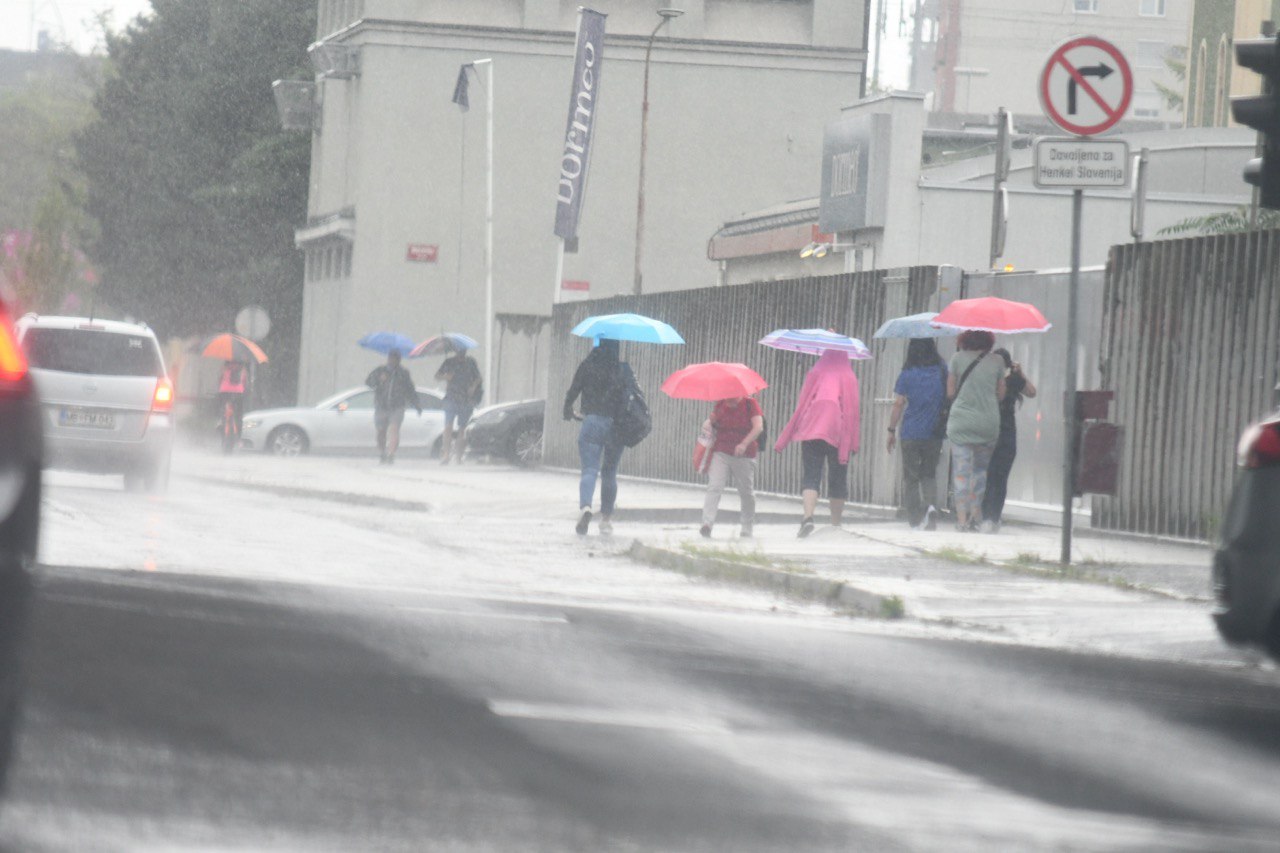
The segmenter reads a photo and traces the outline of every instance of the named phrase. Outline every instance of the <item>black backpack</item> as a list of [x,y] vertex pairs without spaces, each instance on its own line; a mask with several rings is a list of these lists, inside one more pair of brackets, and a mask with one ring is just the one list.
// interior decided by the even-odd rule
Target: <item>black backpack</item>
[[639,387],[630,366],[621,362],[617,380],[619,397],[612,429],[612,438],[624,446],[629,448],[637,445],[651,432],[652,426],[651,416],[643,393]]

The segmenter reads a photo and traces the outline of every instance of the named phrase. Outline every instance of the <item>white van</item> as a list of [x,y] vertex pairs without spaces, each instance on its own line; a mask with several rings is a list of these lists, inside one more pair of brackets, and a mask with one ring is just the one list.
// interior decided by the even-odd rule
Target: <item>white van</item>
[[27,356],[41,403],[48,461],[54,467],[109,473],[124,473],[126,489],[161,490],[167,483],[174,431],[172,408],[174,393],[155,334],[145,325],[74,317],[47,317],[28,314],[17,322],[17,336]]

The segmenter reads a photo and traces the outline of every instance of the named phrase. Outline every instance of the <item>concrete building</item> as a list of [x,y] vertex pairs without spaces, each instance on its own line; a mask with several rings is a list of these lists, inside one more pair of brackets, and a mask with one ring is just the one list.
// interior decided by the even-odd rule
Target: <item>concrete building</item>
[[[886,116],[889,136],[872,154],[881,161],[872,165],[872,222],[858,231],[826,235],[819,230],[819,198],[815,196],[750,212],[727,221],[710,239],[707,256],[719,264],[722,283],[729,284],[841,272],[861,268],[890,268],[921,265],[952,265],[968,270],[988,269],[992,215],[994,154],[931,167],[920,166],[925,115],[922,95],[900,93],[867,100],[843,110],[840,117]],[[1125,133],[1112,137],[1126,140],[1134,154],[1147,147],[1149,158],[1144,237],[1157,240],[1159,230],[1192,217],[1227,211],[1249,203],[1251,189],[1241,178],[1241,165],[1254,155],[1254,132],[1239,128],[1205,128]],[[1000,262],[1021,270],[1064,268],[1070,261],[1071,191],[1040,189],[1033,185],[1031,139],[1023,136],[1013,151],[1008,183],[1009,211],[1006,248]],[[1110,246],[1131,241],[1132,191],[1126,190],[1086,190],[1083,213],[1082,263],[1087,266],[1105,264]],[[800,251],[811,241],[834,243],[836,248],[824,257],[801,258]],[[808,186],[819,188],[819,170],[816,163]]]
[[919,22],[914,32],[911,88],[931,94],[931,111],[967,115],[986,115],[1003,106],[1017,117],[1039,118],[1041,110],[1035,82],[1054,47],[1071,36],[1098,35],[1115,44],[1128,60],[1134,75],[1135,91],[1128,119],[1157,125],[1182,123],[1182,112],[1161,93],[1157,83],[1177,92],[1182,84],[1165,61],[1185,59],[1192,0],[926,0],[919,4]]
[[1184,88],[1185,124],[1189,127],[1222,127],[1231,124],[1229,101],[1231,97],[1260,94],[1262,78],[1255,72],[1237,65],[1232,47],[1234,40],[1260,37],[1266,22],[1280,23],[1280,0],[1193,0]]
[[[379,358],[354,346],[366,332],[388,328],[421,339],[446,329],[485,339],[485,70],[471,90],[471,110],[462,112],[450,102],[460,64],[492,57],[494,105],[494,379],[489,401],[541,395],[546,359],[545,324],[562,282],[556,280],[557,242],[552,230],[573,59],[577,0],[321,0],[314,60],[317,66],[309,220],[295,237],[307,260],[299,396],[306,402],[360,381]],[[644,267],[646,291],[714,284],[714,269],[705,263],[705,236],[737,211],[760,206],[811,182],[827,117],[862,92],[866,12],[861,0],[678,0],[683,12],[654,41],[651,64]],[[642,77],[645,52],[661,4],[650,0],[600,0],[594,7],[608,16],[589,184],[580,227],[578,252],[566,256],[561,280],[587,284],[591,297],[631,292],[633,279]],[[428,381],[434,362],[409,364],[419,381]]]

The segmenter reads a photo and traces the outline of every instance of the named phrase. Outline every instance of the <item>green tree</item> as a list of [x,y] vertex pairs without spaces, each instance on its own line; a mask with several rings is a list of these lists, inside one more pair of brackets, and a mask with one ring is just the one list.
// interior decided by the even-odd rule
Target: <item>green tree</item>
[[76,191],[70,185],[59,181],[51,184],[47,193],[39,200],[32,229],[18,233],[22,238],[12,260],[6,259],[4,274],[14,293],[19,310],[52,313],[62,309],[69,295],[78,288],[83,296],[88,287],[84,277],[85,269],[84,258],[77,247],[83,236],[83,216]]
[[90,254],[102,269],[102,296],[168,335],[204,334],[228,329],[238,308],[252,302],[264,305],[273,319],[272,333],[265,345],[272,356],[273,398],[291,398],[295,384],[301,309],[302,261],[293,244],[292,229],[305,220],[310,137],[281,131],[270,90],[273,79],[310,75],[305,51],[315,32],[315,0],[153,0],[153,15],[137,20],[119,35],[107,34],[107,78],[94,99],[97,117],[77,139],[78,158],[87,180],[87,207],[101,228]]
[[1238,233],[1258,229],[1280,228],[1280,212],[1266,209],[1259,210],[1257,225],[1250,224],[1249,206],[1242,206],[1232,210],[1185,219],[1160,230],[1157,234],[1167,236],[1196,236]]

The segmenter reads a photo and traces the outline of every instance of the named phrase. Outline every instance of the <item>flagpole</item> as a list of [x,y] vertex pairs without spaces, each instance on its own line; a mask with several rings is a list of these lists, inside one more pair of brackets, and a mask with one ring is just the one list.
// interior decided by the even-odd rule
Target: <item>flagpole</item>
[[494,366],[493,361],[494,312],[493,301],[493,112],[494,105],[493,62],[491,58],[473,61],[474,66],[486,65],[488,72],[486,91],[486,210],[485,265],[486,282],[485,293],[485,387],[492,403],[494,394],[493,375]]

